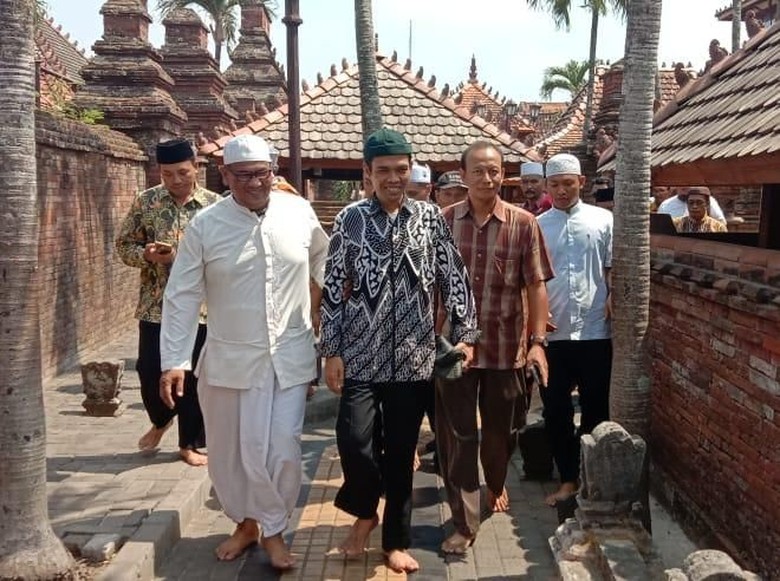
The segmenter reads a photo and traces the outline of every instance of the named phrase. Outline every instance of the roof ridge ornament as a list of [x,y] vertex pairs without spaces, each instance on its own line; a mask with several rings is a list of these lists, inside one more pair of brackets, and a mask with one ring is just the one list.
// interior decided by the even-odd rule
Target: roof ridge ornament
[[477,79],[477,69],[475,56],[476,55],[472,54],[469,75],[469,82],[473,84],[477,84],[478,80]]

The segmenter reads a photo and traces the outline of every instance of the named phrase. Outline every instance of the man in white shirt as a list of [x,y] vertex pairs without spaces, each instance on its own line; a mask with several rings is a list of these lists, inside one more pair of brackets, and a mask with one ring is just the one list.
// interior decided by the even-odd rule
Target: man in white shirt
[[[612,352],[610,321],[610,272],[612,257],[613,214],[607,210],[580,201],[580,193],[586,179],[581,173],[578,158],[568,154],[559,154],[549,159],[546,166],[547,188],[553,199],[553,208],[537,217],[551,256],[556,277],[547,282],[550,313],[557,329],[547,335],[548,385],[541,390],[546,428],[561,480],[560,489],[545,499],[552,506],[576,493],[579,474],[579,436],[593,430],[599,423],[608,420]],[[581,417],[579,430],[575,430],[571,393],[574,386],[578,386]]]
[[[680,198],[679,192],[685,194],[689,188],[678,188],[678,194],[670,197],[665,200],[658,205],[657,213],[661,213],[670,214],[673,219],[688,216],[687,202]],[[714,196],[709,195],[709,204],[708,215],[726,225],[726,220],[723,212],[720,206]],[[703,189],[709,191],[709,189],[703,187],[699,189]]]
[[[288,569],[295,564],[282,536],[300,490],[302,474],[300,442],[308,383],[316,376],[314,334],[329,240],[307,200],[272,190],[273,174],[268,144],[258,136],[244,134],[225,143],[223,175],[231,194],[198,215],[190,224],[181,243],[164,296],[161,341],[162,376],[160,390],[162,399],[171,406],[172,392],[182,394],[184,371],[189,368],[200,303],[205,298],[209,321],[206,343],[198,365],[198,392],[206,426],[210,476],[225,513],[238,524],[234,534],[216,549],[219,560],[232,560],[260,540],[275,568]],[[315,280],[316,288],[310,292],[310,280]]]
[[409,198],[419,201],[426,202],[431,202],[431,193],[432,189],[431,178],[431,169],[426,165],[413,163],[410,174],[410,180],[405,192]]

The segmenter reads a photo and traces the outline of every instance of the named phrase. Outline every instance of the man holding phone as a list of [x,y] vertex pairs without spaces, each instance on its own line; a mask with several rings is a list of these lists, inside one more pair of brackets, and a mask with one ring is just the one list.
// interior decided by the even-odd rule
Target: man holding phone
[[[116,241],[117,254],[126,265],[140,269],[141,284],[136,316],[139,320],[139,349],[136,369],[139,375],[143,402],[153,426],[139,439],[138,446],[143,451],[155,450],[173,421],[174,416],[179,415],[178,430],[180,457],[190,465],[200,466],[207,464],[207,456],[199,451],[205,446],[204,423],[195,388],[196,381],[190,372],[187,376],[188,388],[173,409],[169,409],[160,398],[159,387],[161,368],[159,348],[163,295],[179,242],[188,223],[201,209],[218,201],[222,197],[199,186],[197,182],[197,168],[194,148],[187,139],[179,138],[159,143],[156,148],[156,159],[160,169],[162,183],[139,194],[135,199],[123,223]],[[203,313],[193,356],[196,361],[205,338],[205,313]]]
[[[470,276],[482,335],[474,350],[474,361],[459,379],[436,379],[436,430],[441,473],[445,483],[455,531],[441,546],[444,553],[463,554],[474,541],[479,527],[481,512],[478,459],[482,462],[487,488],[487,505],[492,512],[505,512],[510,506],[505,484],[508,463],[516,444],[517,431],[524,426],[528,403],[525,374],[527,369],[537,369],[542,383],[548,378],[545,352],[548,305],[545,282],[554,276],[547,250],[535,217],[529,212],[502,200],[499,193],[504,175],[503,154],[493,143],[478,140],[467,148],[461,158],[461,176],[468,189],[468,199],[443,209],[443,213]],[[482,420],[480,442],[477,422],[477,407]]]

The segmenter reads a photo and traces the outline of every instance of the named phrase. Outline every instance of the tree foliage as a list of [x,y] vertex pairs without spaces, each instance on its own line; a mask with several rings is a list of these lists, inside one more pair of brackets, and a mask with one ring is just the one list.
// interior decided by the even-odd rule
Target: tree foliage
[[[557,28],[564,28],[569,29],[571,25],[571,10],[573,5],[571,0],[527,0],[528,5],[534,9],[548,12]],[[591,10],[595,9],[600,16],[605,16],[610,9],[623,18],[625,17],[627,8],[628,0],[586,0],[577,6]]]
[[567,91],[572,99],[587,85],[587,77],[589,69],[589,61],[581,61],[571,60],[562,66],[556,66],[545,69],[544,74],[543,81],[540,92],[542,98],[549,100],[555,90],[560,90]]

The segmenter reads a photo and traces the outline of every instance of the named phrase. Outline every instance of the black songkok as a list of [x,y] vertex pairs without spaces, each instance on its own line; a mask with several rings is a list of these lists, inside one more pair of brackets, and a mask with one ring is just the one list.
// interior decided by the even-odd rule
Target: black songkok
[[194,159],[195,155],[193,145],[189,140],[182,138],[171,139],[157,144],[156,149],[156,160],[158,164],[174,164],[189,160]]

